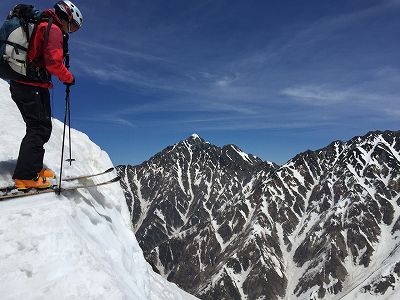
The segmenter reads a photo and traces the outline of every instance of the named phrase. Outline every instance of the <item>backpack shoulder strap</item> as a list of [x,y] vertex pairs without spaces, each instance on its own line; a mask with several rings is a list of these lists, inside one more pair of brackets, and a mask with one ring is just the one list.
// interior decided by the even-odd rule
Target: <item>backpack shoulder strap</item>
[[49,36],[52,24],[53,24],[54,19],[51,16],[48,20],[48,23],[47,28],[45,34],[45,43],[48,43],[49,40]]
[[35,24],[34,29],[32,35],[33,36],[36,34],[37,30],[39,24],[43,22],[48,22],[48,23],[44,36],[44,42],[48,44],[50,31],[54,20],[52,17],[46,18],[41,17]]

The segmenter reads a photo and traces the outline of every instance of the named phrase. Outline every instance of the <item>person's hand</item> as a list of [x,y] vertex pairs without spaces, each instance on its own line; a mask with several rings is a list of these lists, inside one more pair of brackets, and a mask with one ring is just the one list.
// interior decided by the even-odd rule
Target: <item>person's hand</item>
[[75,77],[73,77],[73,79],[71,83],[67,83],[65,82],[62,84],[69,86],[71,86],[75,84]]

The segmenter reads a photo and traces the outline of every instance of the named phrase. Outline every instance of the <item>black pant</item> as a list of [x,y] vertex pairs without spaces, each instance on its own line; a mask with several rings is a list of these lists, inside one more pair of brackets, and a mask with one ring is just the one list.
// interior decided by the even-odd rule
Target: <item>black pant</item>
[[17,179],[30,180],[36,177],[43,167],[43,160],[45,151],[43,146],[49,139],[52,131],[51,112],[49,89],[22,84],[11,80],[10,89],[12,98],[18,107],[26,124],[26,134],[21,143],[17,164],[14,172],[13,179]]

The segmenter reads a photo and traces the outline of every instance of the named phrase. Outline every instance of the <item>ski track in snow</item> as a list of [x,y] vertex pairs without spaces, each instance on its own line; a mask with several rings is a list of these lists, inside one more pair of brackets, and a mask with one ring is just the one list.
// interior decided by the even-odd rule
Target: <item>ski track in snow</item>
[[[131,229],[130,215],[123,193],[118,182],[107,186],[68,192],[61,196],[50,194],[39,195],[0,202],[0,299],[152,299],[156,300],[169,299],[196,299],[153,272],[147,263]],[[15,166],[21,140],[25,132],[25,126],[16,106],[10,97],[8,84],[0,79],[0,104],[4,113],[0,121],[0,135],[2,143],[0,150],[0,187],[12,184],[11,174]],[[101,172],[113,166],[107,154],[89,140],[85,134],[72,129],[72,155],[76,160],[72,166],[64,165],[64,176],[86,175]],[[53,134],[46,146],[45,165],[51,168],[58,174],[62,136],[62,123],[53,119]],[[99,182],[112,178],[116,173],[90,179],[86,182]],[[64,151],[70,151],[67,146]]]

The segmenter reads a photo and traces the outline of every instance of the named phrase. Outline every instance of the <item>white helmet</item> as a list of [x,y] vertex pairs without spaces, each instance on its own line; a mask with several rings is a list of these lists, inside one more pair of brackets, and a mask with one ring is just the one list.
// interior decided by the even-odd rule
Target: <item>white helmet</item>
[[56,14],[62,19],[68,22],[69,26],[69,32],[74,32],[78,30],[82,25],[83,19],[83,17],[80,11],[77,6],[76,6],[70,1],[59,1],[54,6]]

